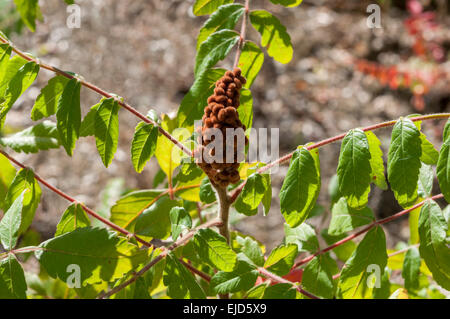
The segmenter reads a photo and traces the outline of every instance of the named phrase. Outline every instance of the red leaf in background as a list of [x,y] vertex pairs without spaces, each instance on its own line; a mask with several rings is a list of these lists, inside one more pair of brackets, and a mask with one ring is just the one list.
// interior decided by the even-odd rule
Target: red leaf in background
[[412,15],[416,15],[420,14],[423,10],[423,6],[422,5],[419,1],[415,0],[408,0],[407,5],[406,5],[408,10]]

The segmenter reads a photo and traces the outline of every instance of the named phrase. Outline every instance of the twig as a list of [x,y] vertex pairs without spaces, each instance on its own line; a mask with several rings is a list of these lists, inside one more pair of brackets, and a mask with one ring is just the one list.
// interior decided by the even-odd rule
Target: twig
[[179,259],[180,263],[181,263],[187,268],[194,274],[198,275],[199,276],[206,281],[209,282],[211,281],[211,277],[207,274],[197,269],[191,265],[192,264],[187,263],[180,258]]
[[240,36],[236,52],[234,63],[234,68],[238,67],[240,57],[243,47],[245,43],[247,25],[247,21],[249,18],[249,0],[245,0],[244,9],[244,13],[240,34]]
[[[34,62],[42,68],[46,69],[53,72],[70,79],[77,78],[80,84],[103,96],[107,98],[114,98],[115,96],[109,93],[98,87],[93,84],[79,78],[48,64],[42,62],[27,55],[23,52],[18,49],[9,41],[0,36],[0,42],[7,44],[9,44],[14,52],[26,60]],[[122,106],[122,107],[136,116],[146,123],[151,124],[158,128],[159,132],[167,138],[185,153],[191,157],[192,157],[194,153],[185,146],[168,132],[161,127],[157,123],[145,116],[130,105],[122,101],[118,100],[118,104]]]
[[225,237],[228,243],[229,243],[230,238],[229,229],[229,210],[231,202],[230,203],[230,199],[228,196],[226,188],[221,187],[219,186],[215,186],[216,191],[218,196],[219,208],[219,218],[223,223],[223,224],[219,229],[220,234]]

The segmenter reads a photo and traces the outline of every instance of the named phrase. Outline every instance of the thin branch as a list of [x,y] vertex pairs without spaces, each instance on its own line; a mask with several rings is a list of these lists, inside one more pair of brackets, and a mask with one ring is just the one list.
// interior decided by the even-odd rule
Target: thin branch
[[312,299],[322,299],[305,290],[299,285],[293,282],[283,278],[270,272],[266,269],[262,267],[258,267],[258,272],[265,277],[271,280],[272,282],[283,283],[291,284],[297,291],[306,296]]
[[219,206],[219,218],[223,223],[223,224],[219,229],[220,234],[225,237],[228,243],[229,243],[230,239],[229,228],[229,210],[231,202],[230,203],[230,199],[228,196],[226,188],[218,186],[213,186],[216,190],[218,198]]
[[[116,231],[121,233],[129,238],[135,238],[139,242],[144,245],[148,247],[153,247],[153,245],[134,234],[104,218],[82,203],[78,202],[76,199],[65,193],[61,190],[53,186],[33,171],[34,173],[34,178],[39,182],[50,190],[72,203],[76,203],[80,205],[86,213],[92,216],[103,223],[107,225]],[[10,161],[16,165],[24,169],[29,168],[23,164],[12,157],[2,150],[0,150],[0,153],[6,157]]]
[[407,214],[416,209],[424,205],[426,201],[430,199],[435,200],[443,198],[443,194],[438,194],[430,198],[418,203],[411,207],[393,215],[380,220],[374,222],[370,224],[361,230],[340,240],[333,244],[305,258],[295,263],[292,269],[294,269],[302,265],[307,263],[317,256],[324,253],[329,251],[349,241],[367,232],[374,227],[389,222]]
[[191,271],[192,273],[197,275],[206,281],[209,282],[211,281],[211,276],[197,269],[190,264],[184,261],[180,258],[179,259],[180,263],[184,265],[187,269]]
[[249,18],[249,0],[245,0],[244,9],[244,13],[240,34],[240,36],[236,52],[234,63],[234,68],[238,67],[240,57],[243,47],[245,43],[247,25],[247,21]]
[[[18,49],[8,40],[0,36],[0,42],[7,44],[9,44],[14,52],[26,60],[33,62],[37,64],[42,68],[46,69],[69,79],[77,78],[80,84],[103,96],[107,98],[115,98],[115,96],[98,87],[93,84],[79,78],[58,68],[42,62],[38,59],[34,59]],[[158,128],[159,132],[167,138],[185,153],[191,157],[193,156],[193,152],[190,150],[174,137],[170,133],[166,131],[155,122],[144,115],[130,105],[122,101],[118,100],[118,104],[122,106],[122,107],[136,116],[146,123],[151,124]]]
[[[310,145],[306,147],[307,150],[311,150],[341,140],[345,137],[347,133],[342,133],[342,134],[332,137]],[[281,164],[290,160],[294,153],[294,151],[264,166],[256,172],[260,174],[272,168],[273,166]],[[412,122],[417,121],[437,119],[444,119],[450,117],[450,113],[437,113],[428,115],[418,116],[409,118]],[[397,120],[394,120],[380,123],[360,129],[364,131],[369,131],[385,127],[394,126],[397,122]],[[232,203],[236,200],[245,185],[246,181],[244,181],[235,189],[230,197]]]
[[169,252],[180,246],[184,245],[193,237],[196,232],[200,229],[208,228],[222,225],[222,221],[215,219],[207,222],[195,228],[190,231],[185,235],[179,239],[168,248],[160,248],[161,252],[158,256],[145,266],[141,270],[134,274],[134,276],[120,285],[110,290],[109,292],[100,294],[97,298],[100,299],[107,298],[111,296],[136,281],[138,277],[142,276],[146,272],[150,269],[156,264],[167,256]]

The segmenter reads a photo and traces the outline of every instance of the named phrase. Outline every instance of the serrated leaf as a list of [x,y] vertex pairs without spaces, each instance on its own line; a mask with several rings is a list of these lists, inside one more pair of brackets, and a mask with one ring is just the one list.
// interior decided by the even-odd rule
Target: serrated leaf
[[[40,68],[39,65],[33,62],[28,62],[21,67],[12,77],[4,93],[4,97],[0,96],[0,128],[2,127],[5,120],[7,114],[13,105],[16,101],[29,87],[35,80]],[[8,64],[7,73],[9,70],[9,65],[11,62]]]
[[[344,262],[350,257],[355,250],[357,246],[354,241],[350,240],[334,248],[333,251],[340,260]],[[327,245],[331,245],[344,238],[348,235],[344,234],[337,236],[332,236],[328,234],[328,229],[326,228],[321,231],[321,235],[324,239]]]
[[354,129],[349,131],[343,140],[340,152],[339,161],[337,172],[340,192],[347,200],[348,205],[355,209],[361,209],[367,205],[368,201],[368,195],[370,191],[371,173],[370,154],[368,141],[364,132],[359,129]]
[[303,252],[307,251],[313,253],[317,252],[319,249],[319,243],[316,234],[314,230],[310,225],[304,223],[292,229],[288,224],[284,224],[285,239],[284,240],[285,244],[290,244],[292,243],[297,245],[299,252]]
[[264,55],[258,45],[251,41],[246,41],[242,49],[238,65],[241,68],[242,74],[246,79],[247,81],[243,86],[246,88],[250,88],[259,72],[264,62]]
[[448,226],[444,216],[438,204],[431,200],[427,200],[421,210],[419,220],[419,231],[420,245],[419,247],[420,255],[424,260],[427,266],[433,274],[433,279],[441,286],[445,289],[450,290],[450,248],[447,246],[446,237]]
[[419,251],[416,247],[412,247],[406,252],[403,264],[402,272],[402,276],[405,281],[405,288],[409,291],[419,288],[419,279],[421,260],[420,256]]
[[220,270],[227,272],[233,271],[236,265],[237,261],[237,256],[235,252],[231,249],[227,242],[225,238],[214,231],[210,229],[201,229],[194,235],[194,244],[197,252],[200,257],[201,258],[212,266]]
[[272,3],[277,4],[284,5],[282,6],[289,7],[293,7],[297,6],[301,4],[303,0],[270,0]]
[[302,285],[305,290],[315,295],[320,297],[329,299],[333,298],[334,294],[333,270],[337,268],[336,262],[327,254],[321,254],[321,255],[314,257],[308,264],[304,270],[302,277]]
[[82,121],[80,127],[80,137],[95,136],[95,124],[96,114],[98,110],[98,109],[104,100],[106,98],[102,98],[100,102],[92,106],[89,111],[85,116]]
[[296,290],[291,284],[287,283],[280,283],[282,284],[277,284],[270,286],[267,287],[264,292],[262,299],[295,299],[296,297]]
[[436,172],[437,177],[441,191],[445,198],[448,203],[450,203],[450,137],[447,137],[443,144],[441,148],[437,165]]
[[131,149],[131,153],[133,165],[135,169],[138,173],[142,172],[147,162],[155,153],[158,135],[158,128],[150,124],[144,122],[140,122],[136,127],[135,132],[132,143]]
[[186,94],[181,102],[177,115],[177,122],[178,127],[183,127],[190,128],[194,126],[194,120],[201,120],[208,97],[213,94],[216,81],[223,76],[226,70],[222,69],[208,69],[206,72],[198,76],[195,80],[188,93]]
[[119,121],[118,116],[119,104],[113,97],[102,101],[96,113],[95,122],[95,131],[96,145],[100,156],[105,167],[108,167],[111,163],[117,149],[119,133]]
[[220,30],[213,33],[201,44],[196,57],[196,61],[194,70],[195,78],[196,78],[202,74],[208,69],[214,66],[219,61],[224,59],[239,40],[239,35],[237,32],[229,30]]
[[128,227],[135,218],[137,218],[138,214],[143,212],[143,210],[149,207],[154,201],[164,190],[140,190],[138,191],[130,192],[122,197],[112,206],[111,211],[111,215],[110,220],[114,223],[122,227],[129,229]]
[[193,13],[198,16],[203,15],[211,14],[212,13],[223,4],[228,4],[233,2],[235,0],[196,0],[193,7]]
[[89,218],[86,213],[83,209],[81,205],[77,203],[73,203],[66,209],[57,225],[57,228],[54,237],[56,237],[73,231],[76,229],[90,226],[91,224]]
[[371,173],[371,179],[373,183],[381,189],[384,190],[388,189],[384,172],[383,154],[380,147],[381,143],[375,134],[371,131],[366,131],[365,133],[369,145],[369,149],[371,157],[370,159]]
[[242,245],[242,252],[254,265],[262,267],[264,264],[264,257],[258,242],[249,237],[246,237],[243,242]]
[[34,105],[31,112],[31,119],[35,121],[39,120],[43,118],[48,117],[56,113],[57,105],[58,100],[62,93],[69,79],[63,76],[58,75],[54,77],[49,80],[47,85],[43,88],[38,96]]
[[360,210],[357,210],[349,206],[345,198],[341,198],[337,203],[333,205],[332,210],[332,216],[328,230],[328,233],[333,236],[340,235],[346,232],[354,229],[361,226],[366,225],[374,221],[374,215],[372,211],[368,206]]
[[337,296],[344,299],[365,298],[371,295],[373,288],[369,288],[368,281],[372,278],[368,276],[374,275],[369,266],[373,265],[373,267],[380,270],[378,275],[382,276],[387,263],[386,240],[384,232],[380,226],[376,226],[370,230],[359,244],[357,248],[352,255],[346,262],[340,276],[339,280]]
[[258,271],[256,270],[250,265],[247,262],[239,260],[236,269],[231,272],[218,271],[211,279],[210,286],[214,293],[219,294],[234,293],[240,291],[246,291],[253,287],[255,283],[258,276]]
[[241,4],[228,4],[224,5],[221,5],[210,17],[204,24],[201,29],[197,41],[197,51],[201,44],[207,39],[209,35],[215,32],[220,30],[227,29],[231,30],[235,27],[237,22],[244,12],[244,6]]
[[439,153],[431,142],[428,141],[425,135],[421,132],[420,137],[421,141],[422,153],[420,160],[424,163],[428,165],[436,165],[438,161],[439,155]]
[[434,179],[434,174],[432,166],[422,163],[421,166],[419,173],[418,186],[418,193],[421,198],[425,198],[430,196],[432,192],[433,183]]
[[38,0],[14,0],[14,2],[20,15],[22,20],[29,29],[33,32],[35,31],[36,27],[36,19],[40,18],[41,14],[40,9],[38,4]]
[[258,207],[262,200],[269,186],[268,179],[261,174],[257,173],[253,173],[253,174],[249,176],[245,185],[235,204],[236,210],[241,213],[248,216],[255,215],[257,212]]
[[16,174],[16,170],[12,164],[10,162],[4,155],[0,154],[0,168],[1,166],[0,175],[0,209],[2,209],[5,204],[4,199],[10,185],[14,178]]
[[21,223],[23,204],[24,194],[26,191],[24,190],[16,199],[6,212],[0,222],[0,239],[4,249],[8,250],[12,250],[16,246],[19,234],[19,231]]
[[24,272],[21,266],[13,254],[9,254],[5,259],[0,260],[0,299],[26,299],[26,295],[27,285],[25,278]]
[[43,121],[43,122],[14,134],[3,137],[0,137],[0,145],[9,147],[17,152],[32,153],[36,153],[41,150],[45,150],[59,148],[60,144],[56,124],[50,121]]
[[443,141],[445,141],[449,138],[450,134],[450,117],[447,121],[443,131]]
[[321,184],[320,173],[320,163],[317,149],[310,151],[303,147],[296,150],[291,158],[289,168],[280,191],[280,201],[281,211],[288,225],[292,227],[296,227],[306,220],[316,201],[319,193]]
[[35,214],[35,212],[40,201],[41,193],[41,189],[38,183],[34,177],[34,173],[29,169],[21,169],[17,174],[11,184],[5,197],[5,209],[9,209],[15,200],[25,191],[24,195],[21,222],[19,233],[21,234],[25,232],[31,224]]
[[56,113],[57,125],[61,143],[64,147],[68,155],[72,156],[76,141],[79,137],[79,133],[81,122],[80,96],[81,84],[77,79],[73,78],[66,85],[61,95],[58,100]]
[[248,290],[246,295],[245,296],[246,299],[262,299],[266,288],[267,288],[268,284],[267,283],[263,283]]
[[290,37],[286,30],[286,28],[275,16],[264,10],[255,10],[250,13],[250,21],[253,26],[261,35],[261,44],[263,47],[267,47],[267,53],[277,61],[284,64],[290,62],[293,56],[293,50]]
[[135,228],[134,229],[136,234],[150,237],[154,238],[163,239],[167,238],[170,234],[171,228],[171,223],[169,213],[172,208],[179,205],[180,203],[176,201],[170,200],[168,196],[164,196],[156,201],[149,207],[142,212],[136,220]]
[[192,227],[192,220],[188,212],[182,207],[173,207],[170,211],[170,216],[172,235],[173,240],[176,241],[178,237],[183,231],[188,230]]
[[206,298],[205,293],[196,281],[193,275],[179,262],[175,256],[171,252],[166,258],[166,266],[164,270],[164,275],[163,279],[164,283],[167,287],[167,295],[172,298],[177,299],[202,299]]
[[83,227],[57,237],[47,240],[39,245],[40,249],[35,252],[36,257],[42,266],[52,278],[58,278],[65,282],[72,273],[67,271],[67,267],[74,264],[80,266],[80,280],[83,285],[96,283],[102,281],[112,281],[121,277],[132,270],[137,269],[139,265],[146,261],[148,256],[149,250],[141,250],[136,246],[124,239],[119,238],[115,233],[102,228]]
[[421,147],[420,133],[412,121],[406,118],[401,118],[394,126],[392,133],[391,142],[388,157],[388,179],[391,187],[397,200],[402,207],[408,207],[414,203],[418,197],[417,192],[417,185],[420,167]]
[[[16,55],[9,59],[10,54],[3,57],[1,66],[5,68],[0,70],[0,104],[4,102],[5,97],[5,93],[7,89],[8,85],[13,77],[17,74],[20,68],[28,62],[27,60],[20,56]],[[10,53],[10,50],[7,51]]]
[[240,120],[247,130],[252,127],[253,117],[253,97],[251,91],[247,89],[243,88],[240,93],[240,105],[238,109],[237,109],[239,117]]
[[286,245],[281,245],[273,249],[271,253],[266,260],[264,266],[267,270],[281,276],[285,275],[289,272],[293,265],[298,252],[297,244],[288,244]]
[[201,183],[199,196],[202,202],[207,204],[212,203],[216,201],[216,195],[214,190],[211,185],[211,183],[208,177],[204,177]]
[[[10,57],[12,52],[12,49],[10,45],[1,43],[0,46],[0,92],[4,92],[6,89],[7,82],[6,84],[3,80],[4,76],[5,77],[7,70],[8,65],[10,61]],[[0,93],[0,98],[4,95]]]

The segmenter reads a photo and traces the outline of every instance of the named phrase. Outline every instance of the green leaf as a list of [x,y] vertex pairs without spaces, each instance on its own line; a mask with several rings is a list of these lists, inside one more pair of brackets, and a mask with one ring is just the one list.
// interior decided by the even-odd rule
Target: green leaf
[[140,122],[136,127],[135,132],[132,143],[131,149],[131,153],[133,165],[135,169],[138,173],[142,172],[147,162],[155,153],[158,135],[158,128],[150,124],[144,122]]
[[106,98],[102,98],[100,102],[92,106],[89,111],[85,116],[82,121],[80,127],[80,137],[95,136],[95,124],[96,114],[100,106],[105,99]]
[[319,249],[319,243],[316,234],[314,230],[310,225],[304,223],[292,229],[288,224],[284,224],[285,239],[284,240],[285,244],[290,244],[292,243],[297,245],[299,252],[305,252],[307,251],[313,253],[317,252]]
[[119,238],[115,233],[102,228],[83,227],[41,243],[40,249],[35,252],[36,257],[42,266],[52,278],[58,278],[65,282],[72,273],[67,271],[68,266],[74,264],[80,267],[80,277],[82,285],[97,283],[101,281],[112,281],[135,269],[147,260],[148,254],[148,250],[141,250],[136,246],[124,239]]
[[264,175],[258,173],[254,173],[249,176],[245,185],[240,195],[235,203],[235,207],[237,211],[245,215],[249,216],[257,214],[257,209],[263,198],[266,192],[268,187],[270,187],[268,180]]
[[236,265],[237,261],[237,256],[235,252],[231,249],[227,242],[225,238],[214,231],[210,229],[201,229],[194,235],[194,244],[197,252],[200,257],[209,264],[214,267],[220,270],[227,272],[233,271]]
[[171,223],[172,237],[174,241],[177,240],[178,237],[183,231],[188,230],[192,227],[192,220],[188,212],[182,207],[173,207],[170,211],[170,219]]
[[231,30],[235,27],[237,22],[244,12],[244,6],[240,4],[227,4],[219,7],[210,17],[204,24],[201,29],[197,41],[197,51],[201,44],[207,39],[209,35],[215,32],[220,30],[227,29]]
[[204,177],[201,183],[199,196],[202,202],[207,204],[212,203],[216,201],[216,195],[214,190],[208,177]]
[[431,200],[427,200],[421,210],[419,220],[419,231],[420,245],[419,247],[420,255],[424,260],[431,272],[435,281],[445,289],[450,290],[450,248],[447,246],[446,237],[448,226],[444,216],[438,204]]
[[5,200],[5,209],[9,209],[17,198],[25,191],[24,195],[21,222],[19,233],[21,234],[25,232],[31,224],[35,214],[35,212],[40,201],[41,193],[41,189],[38,183],[34,177],[34,173],[29,169],[21,169],[17,174],[11,184],[6,195]]
[[111,209],[111,215],[110,220],[114,223],[122,227],[127,227],[125,228],[130,229],[126,226],[129,225],[134,218],[151,204],[155,199],[158,196],[164,191],[162,190],[142,190],[138,191],[131,192],[121,197]]
[[397,200],[402,207],[408,207],[415,203],[418,196],[417,191],[417,185],[420,167],[421,147],[420,133],[412,121],[406,118],[401,118],[395,125],[392,132],[391,143],[388,156],[388,178],[391,187]]
[[339,280],[337,296],[340,298],[350,299],[359,298],[366,298],[371,295],[373,288],[369,288],[368,283],[375,276],[376,278],[376,271],[374,274],[370,266],[380,270],[378,275],[382,276],[387,263],[386,242],[385,234],[380,226],[376,226],[370,230],[359,244],[357,248],[349,259],[348,259],[343,268]]
[[80,96],[81,84],[77,79],[73,78],[67,84],[58,100],[56,114],[58,131],[60,136],[60,140],[66,151],[69,156],[72,156],[75,144],[79,136],[81,121]]
[[255,265],[261,267],[264,265],[264,257],[258,242],[249,237],[246,237],[243,242],[242,245],[242,253]]
[[22,214],[24,194],[25,189],[5,213],[3,217],[0,222],[0,239],[4,249],[8,250],[12,250],[16,246],[20,227]]
[[418,186],[418,193],[420,197],[425,198],[430,196],[432,192],[433,183],[434,179],[434,174],[432,166],[422,163],[421,166],[419,173]]
[[274,16],[268,12],[263,10],[255,10],[250,13],[250,21],[253,26],[261,35],[261,44],[263,47],[267,47],[268,54],[277,61],[284,64],[290,62],[293,56],[293,50],[290,37],[286,30],[286,27]]
[[193,13],[198,16],[211,14],[212,13],[223,4],[228,4],[233,2],[235,0],[196,0],[193,7]]
[[310,151],[303,147],[296,150],[291,158],[289,168],[280,191],[280,201],[281,211],[288,225],[292,227],[296,227],[306,220],[316,201],[319,193],[321,184],[320,173],[320,163],[317,149]]
[[[4,78],[7,74],[11,76],[16,73],[15,71],[13,74],[7,73],[8,67],[8,65],[10,61],[10,57],[12,52],[12,47],[8,44],[2,44],[4,43],[0,44],[0,92],[3,92],[3,93],[0,93],[0,99],[3,95],[4,91],[5,89],[6,91],[7,82],[3,80]],[[22,58],[25,64],[26,60]],[[16,71],[21,67],[19,66]]]
[[428,165],[436,165],[438,161],[439,155],[439,153],[431,142],[428,141],[425,135],[421,132],[420,136],[421,142],[422,154],[420,158],[420,160],[424,163]]
[[238,109],[237,109],[239,117],[240,120],[247,130],[248,129],[252,127],[253,117],[253,99],[251,91],[247,89],[243,88],[240,93],[241,93],[240,100],[240,105]]
[[272,3],[277,4],[284,5],[282,6],[289,7],[293,7],[297,6],[301,4],[303,0],[270,0]]
[[264,55],[258,45],[251,41],[246,41],[242,49],[238,65],[241,68],[242,74],[246,79],[247,81],[243,86],[246,88],[250,88],[254,81],[262,66],[264,62]]
[[[0,95],[0,128],[1,128],[5,120],[7,114],[13,105],[16,101],[29,87],[34,81],[39,71],[39,65],[33,62],[28,62],[21,67],[12,77],[7,87],[3,99]],[[9,63],[8,65],[7,72],[9,71]]]
[[295,259],[298,253],[298,249],[296,244],[289,244],[285,245],[281,245],[273,249],[271,253],[265,262],[264,267],[268,270],[280,276],[286,275],[292,267]]
[[339,235],[352,230],[358,227],[369,224],[375,220],[372,210],[368,207],[358,210],[350,207],[345,199],[346,198],[341,198],[337,203],[333,205],[332,210],[332,216],[328,230],[329,235]]
[[281,284],[277,284],[270,286],[267,287],[264,292],[262,299],[295,299],[296,297],[296,290],[291,284],[287,283],[283,283]]
[[404,259],[402,271],[402,276],[405,281],[405,287],[408,291],[415,290],[419,288],[419,280],[421,260],[420,256],[419,251],[416,247],[411,247],[406,253]]
[[218,62],[226,57],[232,48],[235,46],[239,39],[239,35],[237,32],[229,30],[220,30],[212,34],[201,44],[196,57],[196,62],[194,70],[195,78],[196,78],[202,74],[208,69],[214,66]]
[[0,299],[27,299],[26,295],[27,285],[25,278],[24,272],[21,266],[13,254],[9,254],[5,259],[0,260]]
[[266,283],[264,283],[254,287],[247,291],[247,293],[245,297],[247,299],[262,299],[266,288],[267,288],[268,284]]
[[103,100],[96,113],[95,122],[95,129],[96,145],[102,161],[107,168],[110,165],[117,149],[119,133],[119,121],[118,117],[119,103],[113,98]]
[[[333,251],[340,260],[344,262],[350,257],[357,247],[354,241],[350,240],[334,248]],[[344,239],[348,235],[344,234],[337,236],[332,236],[328,234],[328,229],[326,228],[321,231],[321,235],[324,239],[327,245],[331,245],[342,239]]]
[[366,131],[365,134],[369,145],[369,149],[371,157],[370,160],[371,172],[371,176],[372,182],[382,190],[387,190],[388,187],[386,181],[384,170],[383,155],[382,151],[380,147],[381,143],[375,134],[371,131]]
[[29,61],[20,56],[16,55],[9,59],[10,54],[10,50],[7,50],[7,55],[2,57],[2,64],[1,66],[5,68],[0,70],[0,104],[4,102],[5,97],[5,93],[8,87],[8,85],[14,76],[18,73],[19,69]]
[[340,192],[347,200],[348,205],[355,209],[361,209],[367,205],[368,201],[368,195],[370,191],[371,173],[371,167],[370,162],[371,154],[370,154],[368,141],[364,132],[359,129],[353,129],[348,132],[342,143],[337,171]]
[[222,69],[208,69],[207,71],[196,78],[192,86],[181,102],[177,115],[178,127],[184,127],[188,128],[193,127],[195,120],[201,120],[208,97],[213,94],[216,81],[223,76],[226,70]]
[[81,205],[77,203],[73,203],[66,209],[57,225],[57,228],[54,237],[56,237],[73,231],[79,228],[87,227],[91,225],[89,218],[84,210]]
[[267,187],[262,200],[263,208],[263,215],[266,216],[269,212],[271,207],[272,195],[271,175],[269,174],[264,174],[263,176],[265,177],[267,181],[266,182],[268,186],[269,187]]
[[40,9],[38,4],[38,0],[14,0],[14,2],[20,15],[22,20],[29,29],[33,32],[35,31],[36,27],[36,19],[39,19],[41,15]]
[[166,195],[156,201],[149,207],[143,211],[141,215],[137,218],[135,226],[135,231],[137,234],[151,237],[161,239],[165,239],[170,235],[171,227],[171,223],[169,214],[171,209],[181,203],[170,199]]
[[0,209],[2,209],[5,203],[4,200],[6,194],[10,185],[14,178],[16,174],[16,169],[15,169],[10,162],[4,155],[0,154],[0,168],[1,166],[0,175]]
[[58,75],[49,80],[47,85],[43,88],[38,96],[31,112],[31,119],[35,121],[39,120],[43,118],[48,117],[56,113],[57,103],[69,79],[63,76]]
[[315,295],[320,297],[329,299],[333,298],[334,294],[333,270],[337,268],[336,262],[327,254],[321,254],[321,255],[314,257],[308,264],[304,270],[302,277],[302,285],[305,290]]
[[56,124],[50,121],[43,121],[43,122],[19,132],[5,137],[0,137],[0,145],[9,147],[17,152],[32,153],[36,153],[41,150],[45,150],[57,148],[60,146],[58,133]]
[[449,138],[450,134],[450,117],[447,121],[447,122],[444,128],[443,135],[443,141],[445,141]]
[[443,144],[441,148],[437,165],[436,172],[437,177],[441,191],[445,198],[448,203],[450,203],[450,137],[447,137]]
[[254,269],[251,265],[244,261],[239,260],[236,269],[231,272],[218,271],[211,279],[210,286],[214,293],[219,294],[234,293],[240,291],[246,291],[253,287],[255,283],[258,276],[258,271]]
[[169,253],[166,258],[166,266],[164,270],[164,276],[163,281],[165,286],[167,286],[167,295],[172,298],[177,299],[205,299],[206,297],[205,293],[196,281],[194,276],[182,265],[172,253]]

